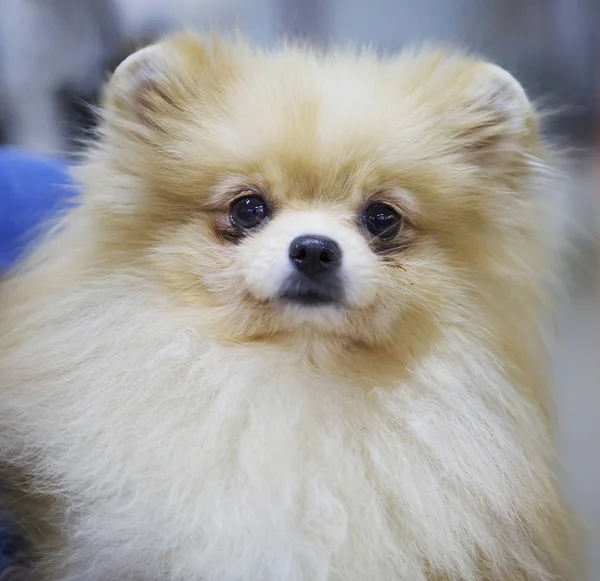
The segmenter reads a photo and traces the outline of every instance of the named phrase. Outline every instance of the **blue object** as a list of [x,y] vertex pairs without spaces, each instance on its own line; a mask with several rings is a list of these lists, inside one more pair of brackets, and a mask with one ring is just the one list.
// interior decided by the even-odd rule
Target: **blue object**
[[[63,160],[46,157],[6,147],[0,147],[0,274],[14,264],[32,241],[39,230],[38,226],[55,211],[66,203],[73,193],[71,182],[67,174],[67,164]],[[30,576],[25,562],[26,542],[19,534],[13,524],[2,518],[0,506],[0,581],[26,581]]]
[[73,195],[72,183],[67,173],[67,165],[64,160],[39,155],[8,147],[0,147],[0,273],[13,265],[36,234],[36,228]]

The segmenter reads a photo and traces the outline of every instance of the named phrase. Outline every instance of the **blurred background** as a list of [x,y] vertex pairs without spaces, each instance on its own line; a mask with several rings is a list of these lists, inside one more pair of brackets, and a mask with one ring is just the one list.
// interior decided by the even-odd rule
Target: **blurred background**
[[512,72],[524,85],[531,97],[563,111],[549,129],[571,148],[569,163],[570,182],[559,201],[559,211],[567,219],[572,246],[569,255],[567,277],[569,295],[560,312],[560,339],[555,358],[555,375],[561,425],[561,446],[567,491],[590,531],[591,581],[600,580],[600,288],[599,281],[600,259],[600,92],[600,0],[57,0],[0,0],[0,143],[11,144],[42,152],[72,155],[94,121],[87,104],[96,102],[98,91],[116,65],[132,50],[171,30],[186,27],[208,30],[240,30],[261,45],[274,45],[281,36],[308,39],[317,44],[371,44],[385,52],[398,50],[407,44],[428,40],[456,44],[483,54]]

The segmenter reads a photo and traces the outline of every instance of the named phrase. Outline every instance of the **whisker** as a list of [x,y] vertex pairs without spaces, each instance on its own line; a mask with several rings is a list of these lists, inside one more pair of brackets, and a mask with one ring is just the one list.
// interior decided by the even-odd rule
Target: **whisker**
[[391,247],[383,248],[375,252],[376,255],[380,256],[384,256],[393,252],[404,250],[407,246],[404,244],[400,245],[399,245]]

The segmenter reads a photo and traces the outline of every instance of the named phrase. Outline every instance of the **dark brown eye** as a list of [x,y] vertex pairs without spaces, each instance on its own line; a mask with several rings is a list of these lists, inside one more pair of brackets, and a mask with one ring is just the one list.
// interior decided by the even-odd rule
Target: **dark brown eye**
[[239,198],[233,202],[230,208],[230,219],[232,224],[239,229],[253,229],[260,225],[269,215],[269,209],[267,204],[264,199],[257,195],[253,194]]
[[399,233],[402,222],[402,217],[394,208],[387,204],[379,202],[373,204],[366,209],[363,215],[363,220],[365,225],[371,234],[376,237],[383,240],[388,240],[394,238]]

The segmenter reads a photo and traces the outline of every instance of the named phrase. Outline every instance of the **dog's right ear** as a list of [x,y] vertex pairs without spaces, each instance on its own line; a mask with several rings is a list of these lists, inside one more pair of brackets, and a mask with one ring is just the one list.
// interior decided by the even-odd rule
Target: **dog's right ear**
[[126,127],[136,133],[144,133],[148,135],[150,131],[168,131],[172,122],[182,118],[190,103],[198,103],[212,83],[206,81],[211,75],[211,61],[215,60],[214,50],[210,52],[199,38],[190,34],[183,34],[141,49],[127,57],[117,68],[105,89],[103,97],[103,106],[106,121],[109,125]]
[[168,58],[164,45],[154,44],[143,48],[127,57],[115,70],[105,90],[103,103],[106,110],[130,121],[138,121],[144,123],[151,122],[152,109],[160,105],[158,101],[168,99],[169,89],[172,82],[168,76]]

